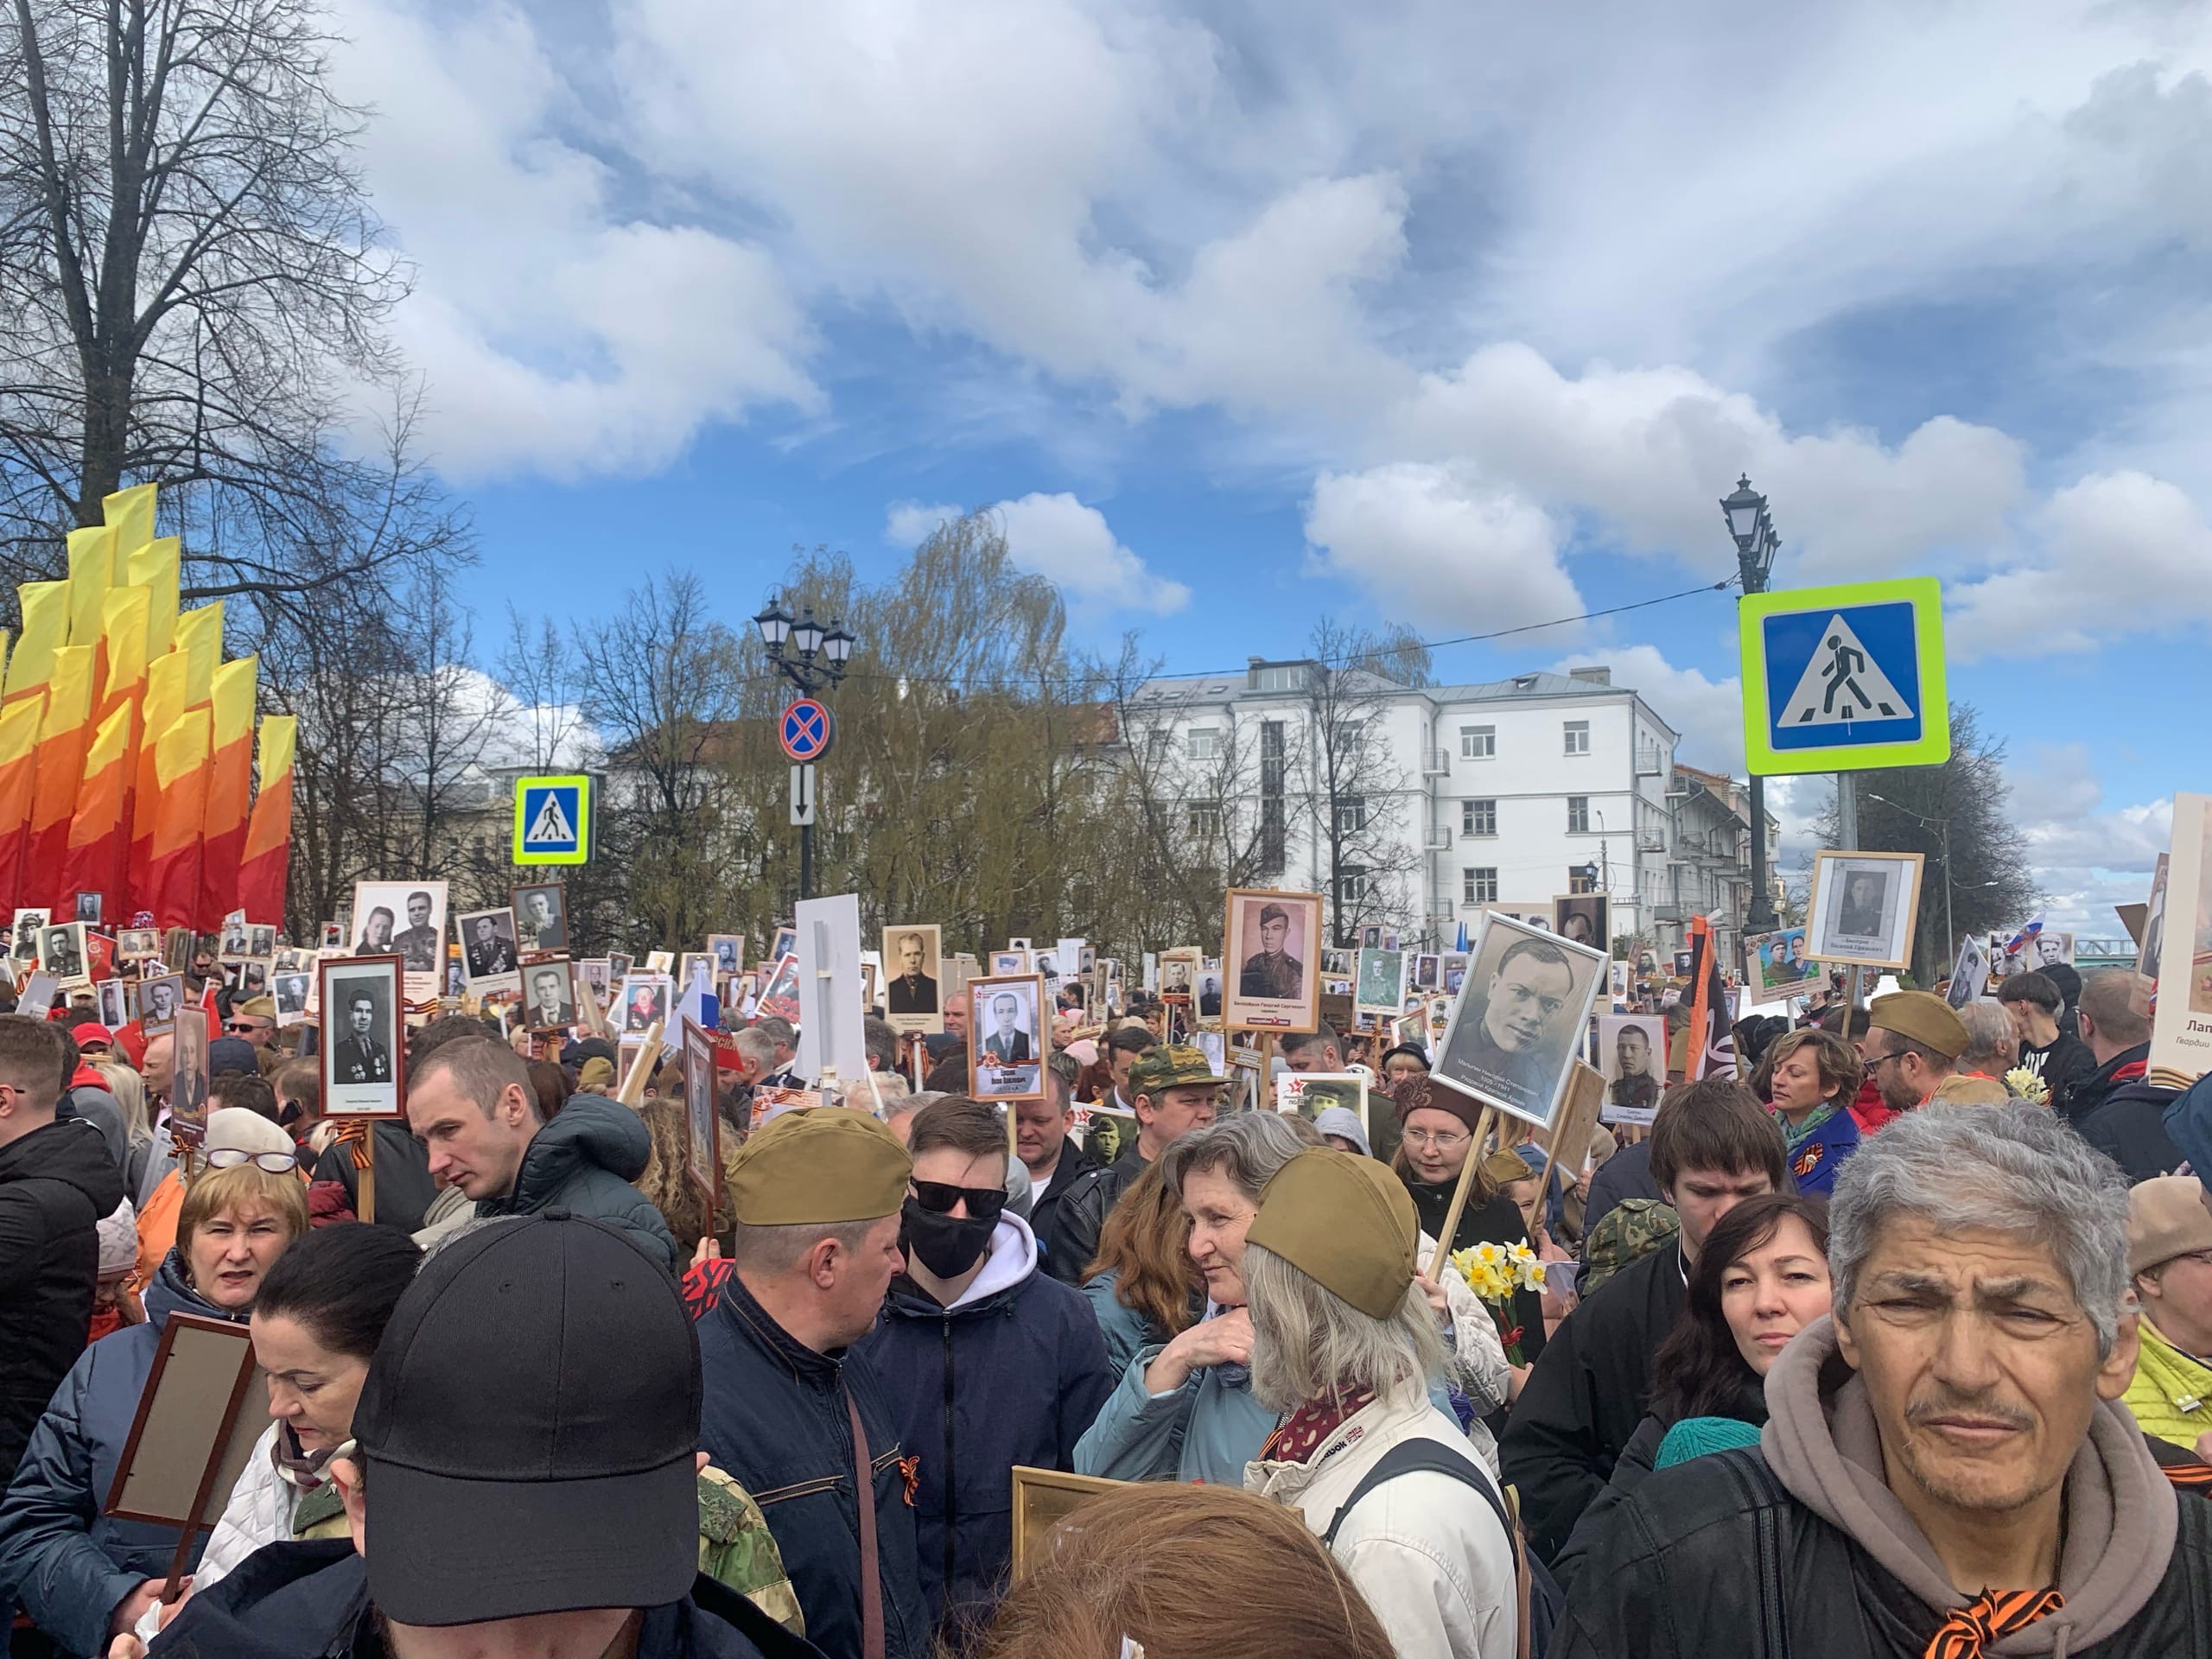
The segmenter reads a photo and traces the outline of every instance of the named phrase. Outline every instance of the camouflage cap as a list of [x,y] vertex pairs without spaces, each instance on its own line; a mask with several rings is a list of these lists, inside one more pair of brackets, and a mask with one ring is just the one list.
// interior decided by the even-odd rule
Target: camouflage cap
[[750,1136],[730,1164],[728,1184],[733,1212],[747,1225],[830,1224],[880,1219],[900,1211],[912,1169],[912,1156],[888,1128],[864,1111],[833,1106],[790,1111]]
[[1608,1278],[1665,1243],[1680,1231],[1680,1218],[1675,1209],[1656,1199],[1629,1198],[1609,1209],[1586,1237],[1583,1252],[1584,1268],[1579,1281],[1581,1294],[1585,1299]]
[[1128,1092],[1132,1099],[1140,1095],[1154,1096],[1178,1086],[1220,1085],[1226,1081],[1215,1074],[1205,1052],[1193,1046],[1162,1045],[1146,1049],[1129,1067]]

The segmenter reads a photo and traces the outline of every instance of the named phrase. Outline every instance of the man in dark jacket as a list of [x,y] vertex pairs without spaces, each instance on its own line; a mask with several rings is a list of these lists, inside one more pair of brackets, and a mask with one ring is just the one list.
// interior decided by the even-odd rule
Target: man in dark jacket
[[1803,1330],[1777,1360],[1764,1384],[1770,1420],[1758,1448],[1706,1455],[1650,1476],[1622,1503],[1573,1587],[1550,1659],[1922,1659],[1922,1656],[2059,1655],[2073,1659],[2202,1659],[2212,1651],[2212,1504],[2162,1470],[2120,1403],[2136,1360],[2136,1331],[2127,1313],[2126,1194],[2119,1176],[2042,1108],[1932,1105],[1905,1115],[1862,1145],[1839,1176],[1831,1210],[1834,1315]]
[[825,1107],[785,1113],[751,1137],[731,1165],[729,1191],[735,1219],[731,1271],[697,1325],[704,1394],[699,1446],[759,1502],[800,1604],[809,1639],[833,1659],[862,1659],[871,1624],[880,1631],[886,1659],[924,1659],[934,1650],[917,1557],[913,1465],[884,1384],[868,1358],[851,1347],[872,1329],[892,1279],[902,1265],[900,1215],[912,1160],[888,1129],[864,1113]]
[[86,1345],[97,1281],[99,1221],[116,1211],[124,1197],[122,1173],[99,1131],[87,1121],[55,1121],[65,1057],[63,1033],[49,1021],[0,1014],[0,1491],[12,1475],[34,1425]]
[[1649,1405],[1651,1359],[1684,1306],[1686,1271],[1712,1227],[1743,1198],[1789,1188],[1785,1147],[1774,1118],[1740,1083],[1713,1077],[1677,1091],[1658,1109],[1649,1141],[1652,1177],[1681,1218],[1677,1237],[1615,1274],[1560,1325],[1538,1357],[1514,1407],[1500,1448],[1504,1480],[1518,1487],[1530,1544],[1548,1560],[1560,1551],[1583,1510],[1602,1488]]
[[438,1046],[408,1077],[408,1117],[414,1134],[429,1149],[428,1171],[435,1182],[460,1189],[476,1204],[479,1217],[530,1214],[556,1207],[623,1228],[673,1274],[686,1262],[658,1211],[632,1183],[651,1160],[651,1135],[636,1111],[601,1096],[576,1094],[550,1123],[542,1118],[526,1068],[512,1050],[493,1038],[469,1036]]
[[[631,1235],[584,1218],[546,1217],[474,1230],[435,1253],[398,1303],[372,1361],[353,1422],[359,1453],[330,1465],[351,1524],[351,1538],[270,1544],[206,1592],[192,1596],[153,1645],[154,1653],[245,1659],[365,1658],[422,1650],[619,1652],[646,1659],[754,1659],[816,1652],[745,1599],[697,1570],[697,1491],[693,1466],[701,1402],[697,1353],[673,1284],[650,1270]],[[372,1503],[378,1521],[372,1541],[365,1521]]]
[[2178,1097],[2180,1079],[2152,1078],[2148,1072],[2150,1026],[2138,998],[2147,996],[2149,985],[2129,969],[2107,969],[2091,974],[2084,982],[2077,1013],[2084,1039],[2098,1065],[2094,1074],[2075,1089],[2067,1116],[2084,1138],[2122,1168],[2132,1185],[2179,1171],[2184,1160],[2164,1125],[2164,1110]]
[[1160,1046],[1146,1051],[1129,1068],[1129,1084],[1139,1129],[1131,1145],[1107,1167],[1088,1173],[1073,1183],[1058,1205],[1047,1271],[1064,1282],[1074,1284],[1096,1255],[1104,1218],[1125,1192],[1168,1144],[1192,1129],[1207,1127],[1213,1122],[1224,1080],[1215,1076],[1203,1052],[1194,1047]]
[[1005,1132],[995,1109],[957,1095],[931,1103],[913,1116],[909,1135],[913,1172],[901,1213],[906,1271],[893,1281],[881,1320],[853,1350],[873,1363],[899,1408],[901,1440],[921,1457],[915,1503],[922,1582],[931,1615],[951,1639],[986,1620],[1010,1565],[1012,1536],[1007,1469],[1016,1465],[1071,1471],[1075,1447],[1117,1379],[1109,1370],[1098,1324],[1083,1294],[1038,1272],[1037,1248],[1022,1218],[1004,1210],[1007,1155]]
[[1052,1242],[1061,1201],[1080,1177],[1098,1166],[1073,1138],[1074,1116],[1071,1090],[1080,1067],[1063,1049],[1055,1052],[1046,1065],[1046,1099],[1018,1103],[1012,1108],[1015,1119],[1015,1150],[1029,1176],[1033,1193],[1028,1224],[1048,1274],[1053,1271]]

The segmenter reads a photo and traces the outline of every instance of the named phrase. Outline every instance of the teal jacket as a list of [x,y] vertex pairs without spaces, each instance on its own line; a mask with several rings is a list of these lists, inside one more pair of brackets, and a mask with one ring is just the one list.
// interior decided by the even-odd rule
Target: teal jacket
[[1076,1447],[1075,1472],[1125,1480],[1171,1479],[1243,1487],[1245,1465],[1255,1459],[1280,1420],[1252,1397],[1247,1368],[1234,1365],[1195,1370],[1175,1391],[1154,1397],[1145,1387],[1145,1371],[1166,1344],[1141,1347],[1123,1370],[1121,1381]]
[[1121,1376],[1138,1351],[1150,1346],[1156,1352],[1168,1335],[1142,1313],[1122,1302],[1115,1294],[1119,1274],[1110,1269],[1094,1277],[1080,1289],[1090,1306],[1104,1340],[1109,1367],[1114,1376]]

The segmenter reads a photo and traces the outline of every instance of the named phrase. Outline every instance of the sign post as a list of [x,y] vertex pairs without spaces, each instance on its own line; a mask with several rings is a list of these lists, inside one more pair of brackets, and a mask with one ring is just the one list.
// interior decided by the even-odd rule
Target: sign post
[[803,900],[812,898],[812,835],[817,811],[812,762],[827,753],[835,736],[835,720],[827,706],[812,696],[800,696],[786,706],[779,723],[779,738],[783,750],[792,762],[791,821],[800,832],[800,868],[798,898]]

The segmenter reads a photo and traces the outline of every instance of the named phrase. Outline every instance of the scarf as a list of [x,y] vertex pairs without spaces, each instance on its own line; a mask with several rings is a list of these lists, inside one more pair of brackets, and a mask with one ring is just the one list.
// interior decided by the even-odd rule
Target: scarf
[[1789,1118],[1777,1109],[1772,1114],[1784,1137],[1786,1151],[1792,1155],[1810,1137],[1835,1116],[1840,1108],[1838,1101],[1831,1100],[1823,1103],[1808,1114],[1799,1127],[1792,1128]]
[[1925,1650],[1924,1659],[1980,1659],[1988,1643],[2036,1623],[2064,1605],[2064,1598],[2053,1587],[2037,1592],[1993,1592],[1986,1590],[1966,1608],[1951,1610]]
[[314,1452],[304,1449],[289,1423],[279,1423],[270,1447],[271,1459],[279,1479],[302,1494],[313,1492],[327,1482],[326,1467],[339,1448]]
[[1363,1388],[1347,1394],[1336,1394],[1307,1402],[1295,1409],[1273,1431],[1259,1453],[1257,1461],[1304,1461],[1350,1417],[1375,1400],[1375,1391]]

